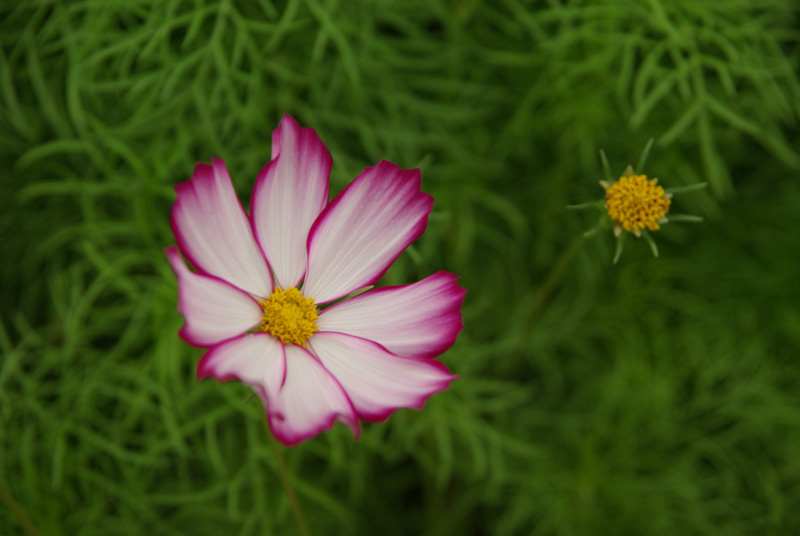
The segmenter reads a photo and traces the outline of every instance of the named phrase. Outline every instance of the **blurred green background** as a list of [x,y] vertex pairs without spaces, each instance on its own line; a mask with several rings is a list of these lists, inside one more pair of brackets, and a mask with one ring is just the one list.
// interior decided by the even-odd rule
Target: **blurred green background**
[[[258,171],[270,158],[270,133],[285,112],[316,130],[333,153],[332,193],[382,158],[423,171],[423,188],[437,199],[426,234],[398,260],[381,284],[409,283],[444,268],[463,276],[465,330],[442,360],[462,378],[419,410],[400,410],[385,423],[366,424],[357,443],[342,425],[284,453],[312,534],[343,535],[800,534],[800,249],[799,6],[792,0],[561,1],[175,0],[79,1],[31,0],[0,2],[0,479],[42,535],[255,535],[296,533],[257,403],[243,404],[250,391],[238,383],[196,382],[193,368],[201,353],[177,338],[176,283],[162,250],[174,242],[167,222],[175,183],[189,179],[194,163],[223,157],[245,204]],[[655,235],[662,257],[654,260],[644,240],[629,239],[619,265],[611,266],[615,242],[608,231],[569,251],[576,238],[595,223],[596,214],[565,211],[565,205],[601,198],[598,149],[605,149],[615,173],[634,163],[650,136],[656,143],[644,172],[671,187],[708,181],[708,190],[675,198],[673,211],[704,216],[705,224],[667,225]],[[0,503],[0,534],[24,534],[8,507]]]

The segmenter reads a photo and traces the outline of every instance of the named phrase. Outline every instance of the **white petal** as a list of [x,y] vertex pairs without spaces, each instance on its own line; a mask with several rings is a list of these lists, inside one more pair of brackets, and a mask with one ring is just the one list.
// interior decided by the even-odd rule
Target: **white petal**
[[267,405],[274,399],[284,380],[285,374],[285,360],[283,346],[277,339],[267,333],[261,332],[246,335],[224,342],[213,347],[202,357],[197,366],[197,378],[213,377],[219,381],[238,380],[252,387]]
[[313,129],[300,127],[294,119],[286,114],[272,136],[272,161],[262,169],[254,188],[251,204],[251,215],[255,235],[273,271],[277,284],[283,288],[297,286],[304,275],[307,263],[307,240],[309,229],[328,201],[328,184],[332,160],[330,154]]
[[290,344],[285,346],[286,358],[286,379],[275,399],[270,399],[269,417],[271,430],[281,442],[287,445],[293,445],[316,435],[320,432],[331,427],[337,420],[349,426],[357,438],[359,434],[359,424],[353,407],[345,392],[335,378],[306,349]]
[[433,198],[420,191],[420,170],[403,170],[388,161],[381,161],[378,165],[368,168],[347,187],[326,207],[312,227],[309,236],[309,266],[303,289],[304,295],[312,297],[316,303],[326,303],[377,281],[404,249],[422,234],[427,224],[427,218],[433,204]]
[[448,387],[455,378],[442,363],[434,359],[401,357],[392,354],[374,342],[341,333],[317,332],[308,342],[323,364],[336,378],[345,390],[360,418],[367,420],[384,420],[395,410],[404,407],[421,408],[429,396]]
[[252,294],[264,298],[273,291],[272,279],[264,257],[254,238],[249,220],[237,198],[224,162],[218,159],[212,159],[212,165],[198,164],[190,181],[176,185],[177,198],[171,212],[172,228],[181,251],[198,270],[226,281]]
[[332,306],[322,311],[317,321],[318,330],[340,332],[364,338],[378,343],[397,355],[416,357],[432,357],[440,354],[452,345],[463,326],[460,309],[466,291],[456,284],[457,276],[443,270],[417,283],[401,286],[376,288]]
[[190,271],[182,259],[177,247],[172,246],[165,251],[178,279],[178,309],[185,319],[185,324],[180,332],[181,337],[191,344],[202,347],[207,347],[227,339],[240,335],[258,325],[263,315],[260,305],[246,293],[222,280]]

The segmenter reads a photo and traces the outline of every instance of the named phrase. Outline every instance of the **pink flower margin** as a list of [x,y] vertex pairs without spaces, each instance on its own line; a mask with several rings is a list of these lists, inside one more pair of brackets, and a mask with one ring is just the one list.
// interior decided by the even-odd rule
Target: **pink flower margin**
[[[421,408],[429,396],[444,389],[456,378],[435,358],[451,346],[463,327],[460,310],[466,291],[457,285],[457,276],[442,270],[414,284],[375,288],[320,310],[317,330],[302,348],[255,329],[263,316],[260,304],[275,288],[301,287],[302,295],[313,298],[317,306],[330,303],[377,281],[404,249],[423,233],[434,199],[421,191],[420,170],[404,170],[386,160],[366,169],[332,201],[328,202],[331,155],[313,129],[301,127],[287,114],[273,133],[271,161],[261,170],[253,190],[249,217],[237,197],[223,160],[197,165],[190,181],[176,185],[177,198],[171,211],[171,225],[178,244],[165,250],[178,279],[178,309],[186,321],[179,335],[191,345],[208,348],[196,367],[198,379],[211,377],[220,381],[239,380],[252,387],[263,402],[273,434],[285,445],[295,445],[342,421],[359,438],[359,420],[383,421],[399,407]],[[189,270],[181,254],[198,270]]]

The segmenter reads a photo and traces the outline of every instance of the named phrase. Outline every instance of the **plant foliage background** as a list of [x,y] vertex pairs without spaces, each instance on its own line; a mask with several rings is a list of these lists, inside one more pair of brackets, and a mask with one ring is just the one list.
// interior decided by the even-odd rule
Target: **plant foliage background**
[[[437,199],[427,232],[391,269],[382,284],[409,283],[442,268],[460,274],[467,294],[462,335],[442,360],[462,378],[419,411],[401,410],[385,423],[367,424],[358,443],[341,426],[285,453],[312,533],[349,535],[796,534],[800,531],[800,249],[799,12],[793,0],[407,1],[317,0],[25,1],[0,3],[0,479],[43,535],[255,535],[296,533],[258,407],[241,384],[196,383],[193,366],[201,353],[177,339],[176,284],[162,251],[174,241],[167,222],[175,183],[189,179],[195,162],[224,157],[245,205],[258,170],[269,160],[271,131],[285,112],[317,130],[334,155],[333,192],[381,158],[423,170],[423,188]],[[602,197],[597,149],[604,148],[616,173],[634,162],[650,136],[657,141],[645,171],[669,187],[708,181],[708,191],[676,198],[672,210],[705,216],[703,225],[666,226],[657,236],[662,258],[653,259],[644,241],[630,240],[616,268],[610,232],[585,241],[573,258],[566,254],[595,216],[564,210],[565,205]],[[0,534],[23,534],[5,505],[0,506]]]

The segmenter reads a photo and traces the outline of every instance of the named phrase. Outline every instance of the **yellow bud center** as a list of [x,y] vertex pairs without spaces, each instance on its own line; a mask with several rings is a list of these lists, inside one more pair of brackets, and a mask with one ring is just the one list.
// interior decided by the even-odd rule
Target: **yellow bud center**
[[624,230],[632,232],[639,231],[645,228],[654,231],[660,228],[659,224],[668,212],[671,200],[665,195],[664,187],[658,186],[655,179],[648,181],[646,175],[631,175],[622,177],[616,182],[607,188],[605,196],[607,201],[606,206],[609,216],[615,220]]
[[265,301],[259,302],[264,312],[264,316],[259,329],[269,333],[281,340],[283,344],[293,343],[305,348],[305,343],[317,329],[316,321],[318,317],[317,311],[312,298],[304,297],[298,289],[293,287],[285,290],[276,287],[273,293]]

